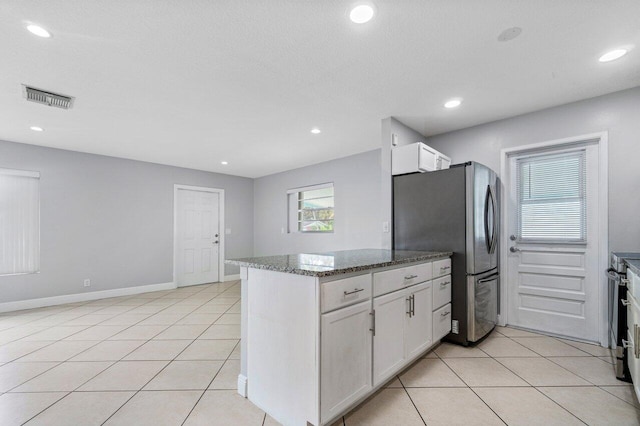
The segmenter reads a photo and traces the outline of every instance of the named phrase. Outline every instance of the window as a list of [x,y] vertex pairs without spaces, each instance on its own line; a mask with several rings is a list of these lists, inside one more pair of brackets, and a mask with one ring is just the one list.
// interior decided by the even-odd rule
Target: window
[[39,271],[40,232],[39,205],[39,173],[4,169],[0,169],[0,275],[34,273]]
[[582,150],[550,155],[541,155],[517,159],[518,225],[519,232],[518,240],[522,242],[555,243],[586,243],[586,152]]
[[289,214],[289,232],[333,232],[334,228],[334,192],[333,183],[330,183],[294,189],[288,191]]

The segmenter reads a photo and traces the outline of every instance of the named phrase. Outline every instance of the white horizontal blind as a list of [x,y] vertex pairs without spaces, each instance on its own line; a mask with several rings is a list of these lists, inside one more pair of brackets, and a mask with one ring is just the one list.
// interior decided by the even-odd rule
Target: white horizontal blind
[[518,223],[518,238],[519,242],[558,243],[586,243],[586,152],[581,150],[551,155],[547,154],[517,159]]
[[316,233],[331,233],[334,229],[334,192],[333,183],[326,183],[316,185],[292,189],[287,191],[289,207],[289,232]]
[[0,275],[28,273],[34,273],[39,271],[40,264],[40,239],[39,174],[35,172],[28,172],[0,169]]

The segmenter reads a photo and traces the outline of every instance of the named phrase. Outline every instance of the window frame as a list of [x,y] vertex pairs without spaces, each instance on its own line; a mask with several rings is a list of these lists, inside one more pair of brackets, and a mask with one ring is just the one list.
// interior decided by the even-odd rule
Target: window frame
[[[335,232],[335,187],[333,182],[328,182],[319,184],[296,188],[294,188],[287,190],[287,198],[288,212],[287,223],[288,233],[317,234],[331,234]],[[333,225],[332,230],[322,231],[318,230],[312,231],[305,231],[300,228],[303,221],[299,215],[302,211],[299,207],[300,197],[300,193],[316,190],[324,189],[331,188],[333,192],[331,198],[333,198],[333,207],[330,209],[334,212]],[[321,197],[325,199],[330,197]]]

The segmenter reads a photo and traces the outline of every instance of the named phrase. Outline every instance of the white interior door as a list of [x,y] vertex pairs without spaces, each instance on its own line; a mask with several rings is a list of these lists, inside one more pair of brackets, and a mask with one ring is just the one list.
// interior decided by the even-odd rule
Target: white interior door
[[507,234],[509,238],[507,248],[508,324],[594,342],[599,341],[600,300],[598,263],[600,246],[599,235],[599,170],[598,145],[592,141],[581,145],[513,155],[509,157],[507,188]]
[[177,188],[176,200],[176,277],[178,286],[193,285],[220,281],[219,271],[220,240],[220,193]]

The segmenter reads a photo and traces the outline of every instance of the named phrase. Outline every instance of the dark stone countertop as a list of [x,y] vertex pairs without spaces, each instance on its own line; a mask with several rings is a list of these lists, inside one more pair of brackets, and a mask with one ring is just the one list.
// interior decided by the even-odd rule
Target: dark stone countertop
[[640,276],[640,260],[638,259],[626,259],[625,261],[627,264],[629,269],[633,271],[636,275]]
[[262,269],[307,276],[324,277],[404,264],[409,263],[433,260],[451,256],[452,252],[409,251],[401,250],[366,249],[317,253],[307,253],[271,256],[235,259],[227,260],[226,263],[244,267]]

